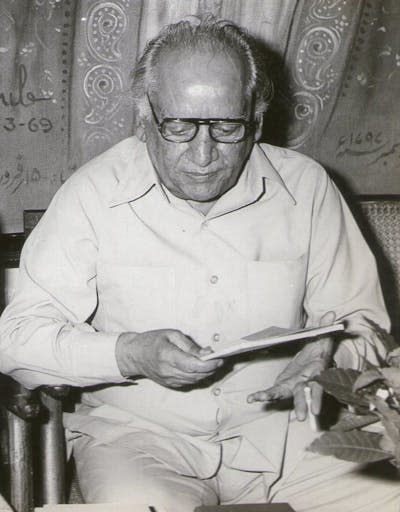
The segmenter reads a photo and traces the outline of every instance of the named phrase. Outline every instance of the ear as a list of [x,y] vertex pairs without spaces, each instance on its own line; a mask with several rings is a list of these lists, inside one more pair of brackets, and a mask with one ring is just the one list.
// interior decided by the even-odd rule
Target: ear
[[140,141],[145,142],[146,142],[147,137],[146,136],[146,129],[145,125],[144,120],[140,120],[137,125],[136,128],[136,135],[139,139]]
[[254,138],[255,142],[258,142],[260,139],[262,134],[263,122],[263,114],[257,114],[255,122],[256,125],[254,134]]

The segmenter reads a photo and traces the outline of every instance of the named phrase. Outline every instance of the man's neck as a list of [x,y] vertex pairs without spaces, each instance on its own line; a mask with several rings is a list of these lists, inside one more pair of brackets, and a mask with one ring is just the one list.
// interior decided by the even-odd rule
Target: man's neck
[[207,202],[200,202],[189,200],[187,200],[188,204],[194,209],[205,216],[207,215],[213,206],[216,202],[216,200],[211,201]]
[[[217,201],[217,199],[210,201],[206,202],[202,202],[186,199],[188,200],[185,200],[193,209],[205,216],[207,215],[213,206]],[[160,180],[161,189],[162,188],[167,195],[170,194],[175,197],[178,198],[178,196],[173,194]]]

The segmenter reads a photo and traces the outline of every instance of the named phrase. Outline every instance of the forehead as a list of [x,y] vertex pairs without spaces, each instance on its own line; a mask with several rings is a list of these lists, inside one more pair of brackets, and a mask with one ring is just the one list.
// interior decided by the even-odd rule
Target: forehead
[[164,116],[209,117],[235,117],[244,114],[247,108],[248,100],[245,93],[246,85],[245,66],[239,57],[233,52],[214,53],[206,51],[189,51],[179,52],[175,50],[163,53],[158,68],[158,105]]

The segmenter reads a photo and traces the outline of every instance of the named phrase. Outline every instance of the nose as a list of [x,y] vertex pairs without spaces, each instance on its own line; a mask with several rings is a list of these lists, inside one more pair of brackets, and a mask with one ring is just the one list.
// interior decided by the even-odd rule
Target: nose
[[199,130],[194,139],[188,143],[189,147],[187,153],[188,159],[200,167],[206,167],[214,161],[218,159],[218,150],[216,146],[217,143],[209,136],[209,128],[207,125],[199,126]]

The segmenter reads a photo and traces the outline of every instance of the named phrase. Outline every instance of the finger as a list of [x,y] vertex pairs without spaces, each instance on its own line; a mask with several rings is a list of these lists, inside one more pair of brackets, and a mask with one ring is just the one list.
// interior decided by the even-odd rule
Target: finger
[[307,416],[307,403],[305,394],[304,390],[306,385],[305,383],[300,383],[295,386],[293,394],[293,400],[296,417],[298,421],[304,421]]
[[180,370],[185,373],[210,373],[214,372],[223,365],[223,359],[216,359],[205,361],[200,360],[199,358],[191,354],[185,352],[177,348],[173,353],[173,357],[171,361],[171,365],[175,368]]
[[[208,346],[200,349],[200,350],[196,357],[197,357],[203,360],[204,362],[203,356],[206,356],[213,353],[213,349],[209,346]],[[218,361],[217,364],[218,367],[222,366],[224,363],[224,359],[220,358],[216,359],[214,359],[214,361]]]
[[259,391],[248,395],[247,400],[248,403],[259,402],[264,402],[269,401],[269,395],[266,390],[262,391]]
[[178,372],[165,379],[164,380],[164,385],[167,385],[169,387],[180,387],[188,385],[192,385],[197,383],[212,376],[213,374],[212,372],[206,373],[188,373]]
[[169,342],[177,347],[184,352],[194,355],[198,355],[202,348],[189,337],[184,334],[180,331],[176,330],[170,330],[167,334],[167,338]]
[[292,395],[290,388],[285,386],[277,385],[276,386],[250,394],[247,398],[247,403],[260,402],[267,402],[290,398]]
[[167,334],[167,340],[169,343],[173,355],[171,361],[172,366],[181,370],[194,373],[203,372],[213,372],[224,364],[221,359],[215,359],[207,361],[203,361],[199,359],[202,354],[203,349],[189,337],[185,335],[180,331],[176,330],[169,330]]
[[312,414],[316,415],[320,415],[322,405],[323,389],[321,385],[315,382],[309,382],[308,385],[310,389],[311,399],[311,410]]
[[[210,347],[202,348],[190,338],[179,331],[171,331],[168,337],[170,343],[179,349],[183,356],[182,363],[184,366],[182,369],[187,371],[196,373],[201,372],[213,372],[224,364],[222,359],[214,359],[206,361],[203,361],[198,358],[213,351]],[[178,359],[178,364],[180,368],[180,363]]]
[[[294,406],[296,417],[299,421],[304,421],[309,412],[317,417],[320,414],[322,405],[323,389],[317,382],[308,382],[306,383],[300,383],[295,387],[294,394]],[[309,389],[309,400],[307,400],[306,391],[307,386]]]
[[204,356],[212,353],[213,351],[211,347],[209,346],[205,347],[202,347],[199,351],[199,356]]

